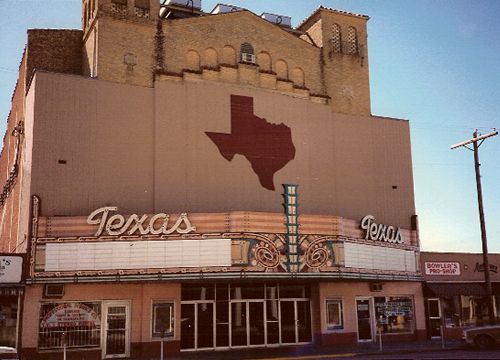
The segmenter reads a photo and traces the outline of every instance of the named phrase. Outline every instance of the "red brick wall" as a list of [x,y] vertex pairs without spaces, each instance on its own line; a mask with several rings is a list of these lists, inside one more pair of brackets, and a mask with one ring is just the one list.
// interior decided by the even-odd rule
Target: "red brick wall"
[[66,30],[44,29],[30,29],[28,33],[27,58],[27,70],[26,74],[28,85],[35,70],[42,70],[61,73],[82,74],[82,64],[83,30]]
[[0,207],[0,252],[24,252],[26,247],[26,241],[17,247],[17,236],[19,211],[20,181],[22,175],[20,167],[11,186],[7,186],[7,181],[13,165],[14,165],[16,142],[16,137],[12,135],[14,129],[19,122],[24,120],[25,79],[26,57],[26,50],[19,66],[19,76],[11,101],[11,110],[7,119],[6,132],[3,139],[3,146],[0,155],[0,193],[4,191],[5,201]]

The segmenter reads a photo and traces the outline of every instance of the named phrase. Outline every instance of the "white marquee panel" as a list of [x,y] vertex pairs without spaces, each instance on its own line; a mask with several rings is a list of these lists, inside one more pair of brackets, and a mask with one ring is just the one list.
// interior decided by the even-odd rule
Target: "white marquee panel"
[[360,244],[350,243],[344,243],[345,265],[347,267],[371,269],[383,270],[406,271],[416,272],[416,259],[415,252],[401,249],[397,249],[386,247]]
[[50,243],[46,245],[46,260],[45,271],[97,270],[158,268],[187,267],[231,266],[231,239],[205,239],[203,240],[139,241],[78,243]]

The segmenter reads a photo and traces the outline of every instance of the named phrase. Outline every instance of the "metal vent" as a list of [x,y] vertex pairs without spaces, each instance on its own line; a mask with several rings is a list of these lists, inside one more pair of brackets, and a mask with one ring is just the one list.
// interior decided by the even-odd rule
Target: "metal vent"
[[60,298],[64,296],[64,284],[46,284],[44,288],[44,298]]
[[375,292],[379,292],[383,290],[383,286],[382,283],[370,283],[370,291]]

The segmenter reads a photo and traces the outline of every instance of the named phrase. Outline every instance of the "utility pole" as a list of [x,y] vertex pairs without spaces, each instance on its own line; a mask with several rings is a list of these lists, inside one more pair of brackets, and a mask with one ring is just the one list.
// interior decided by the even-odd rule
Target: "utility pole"
[[[496,321],[493,308],[493,295],[490,274],[486,230],[483,203],[482,192],[479,157],[478,150],[484,140],[490,137],[498,135],[498,131],[494,130],[493,132],[483,135],[478,135],[477,129],[473,132],[473,137],[472,139],[451,146],[451,149],[455,149],[459,147],[464,147],[474,152],[475,170],[477,191],[478,203],[480,221],[483,257],[484,275],[486,286],[486,293],[488,309],[489,321],[491,325],[494,325]],[[472,144],[473,148],[468,147],[469,144]]]

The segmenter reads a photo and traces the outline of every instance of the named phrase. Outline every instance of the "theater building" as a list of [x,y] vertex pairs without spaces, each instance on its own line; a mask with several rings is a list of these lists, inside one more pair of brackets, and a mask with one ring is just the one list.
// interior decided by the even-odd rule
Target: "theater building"
[[186,7],[182,1],[132,0],[83,0],[82,30],[29,30],[0,164],[6,169],[16,169],[11,178],[6,178],[2,206],[2,251],[27,252],[28,266],[20,331],[22,355],[30,359],[58,359],[65,344],[73,359],[159,357],[162,341],[168,352],[193,351],[311,344],[353,344],[376,341],[379,331],[384,341],[407,341],[425,338],[425,316],[408,121],[371,115],[370,104],[366,16],[321,7],[293,29],[287,16],[261,14],[221,4],[206,13],[198,0]]
[[[421,262],[425,281],[423,289],[426,300],[427,319],[429,336],[438,338],[442,336],[446,339],[460,339],[465,328],[489,324],[487,297],[484,275],[485,270],[482,253],[455,253],[421,252]],[[500,317],[500,254],[489,254],[489,265],[494,299],[493,303],[495,316],[498,324]]]

